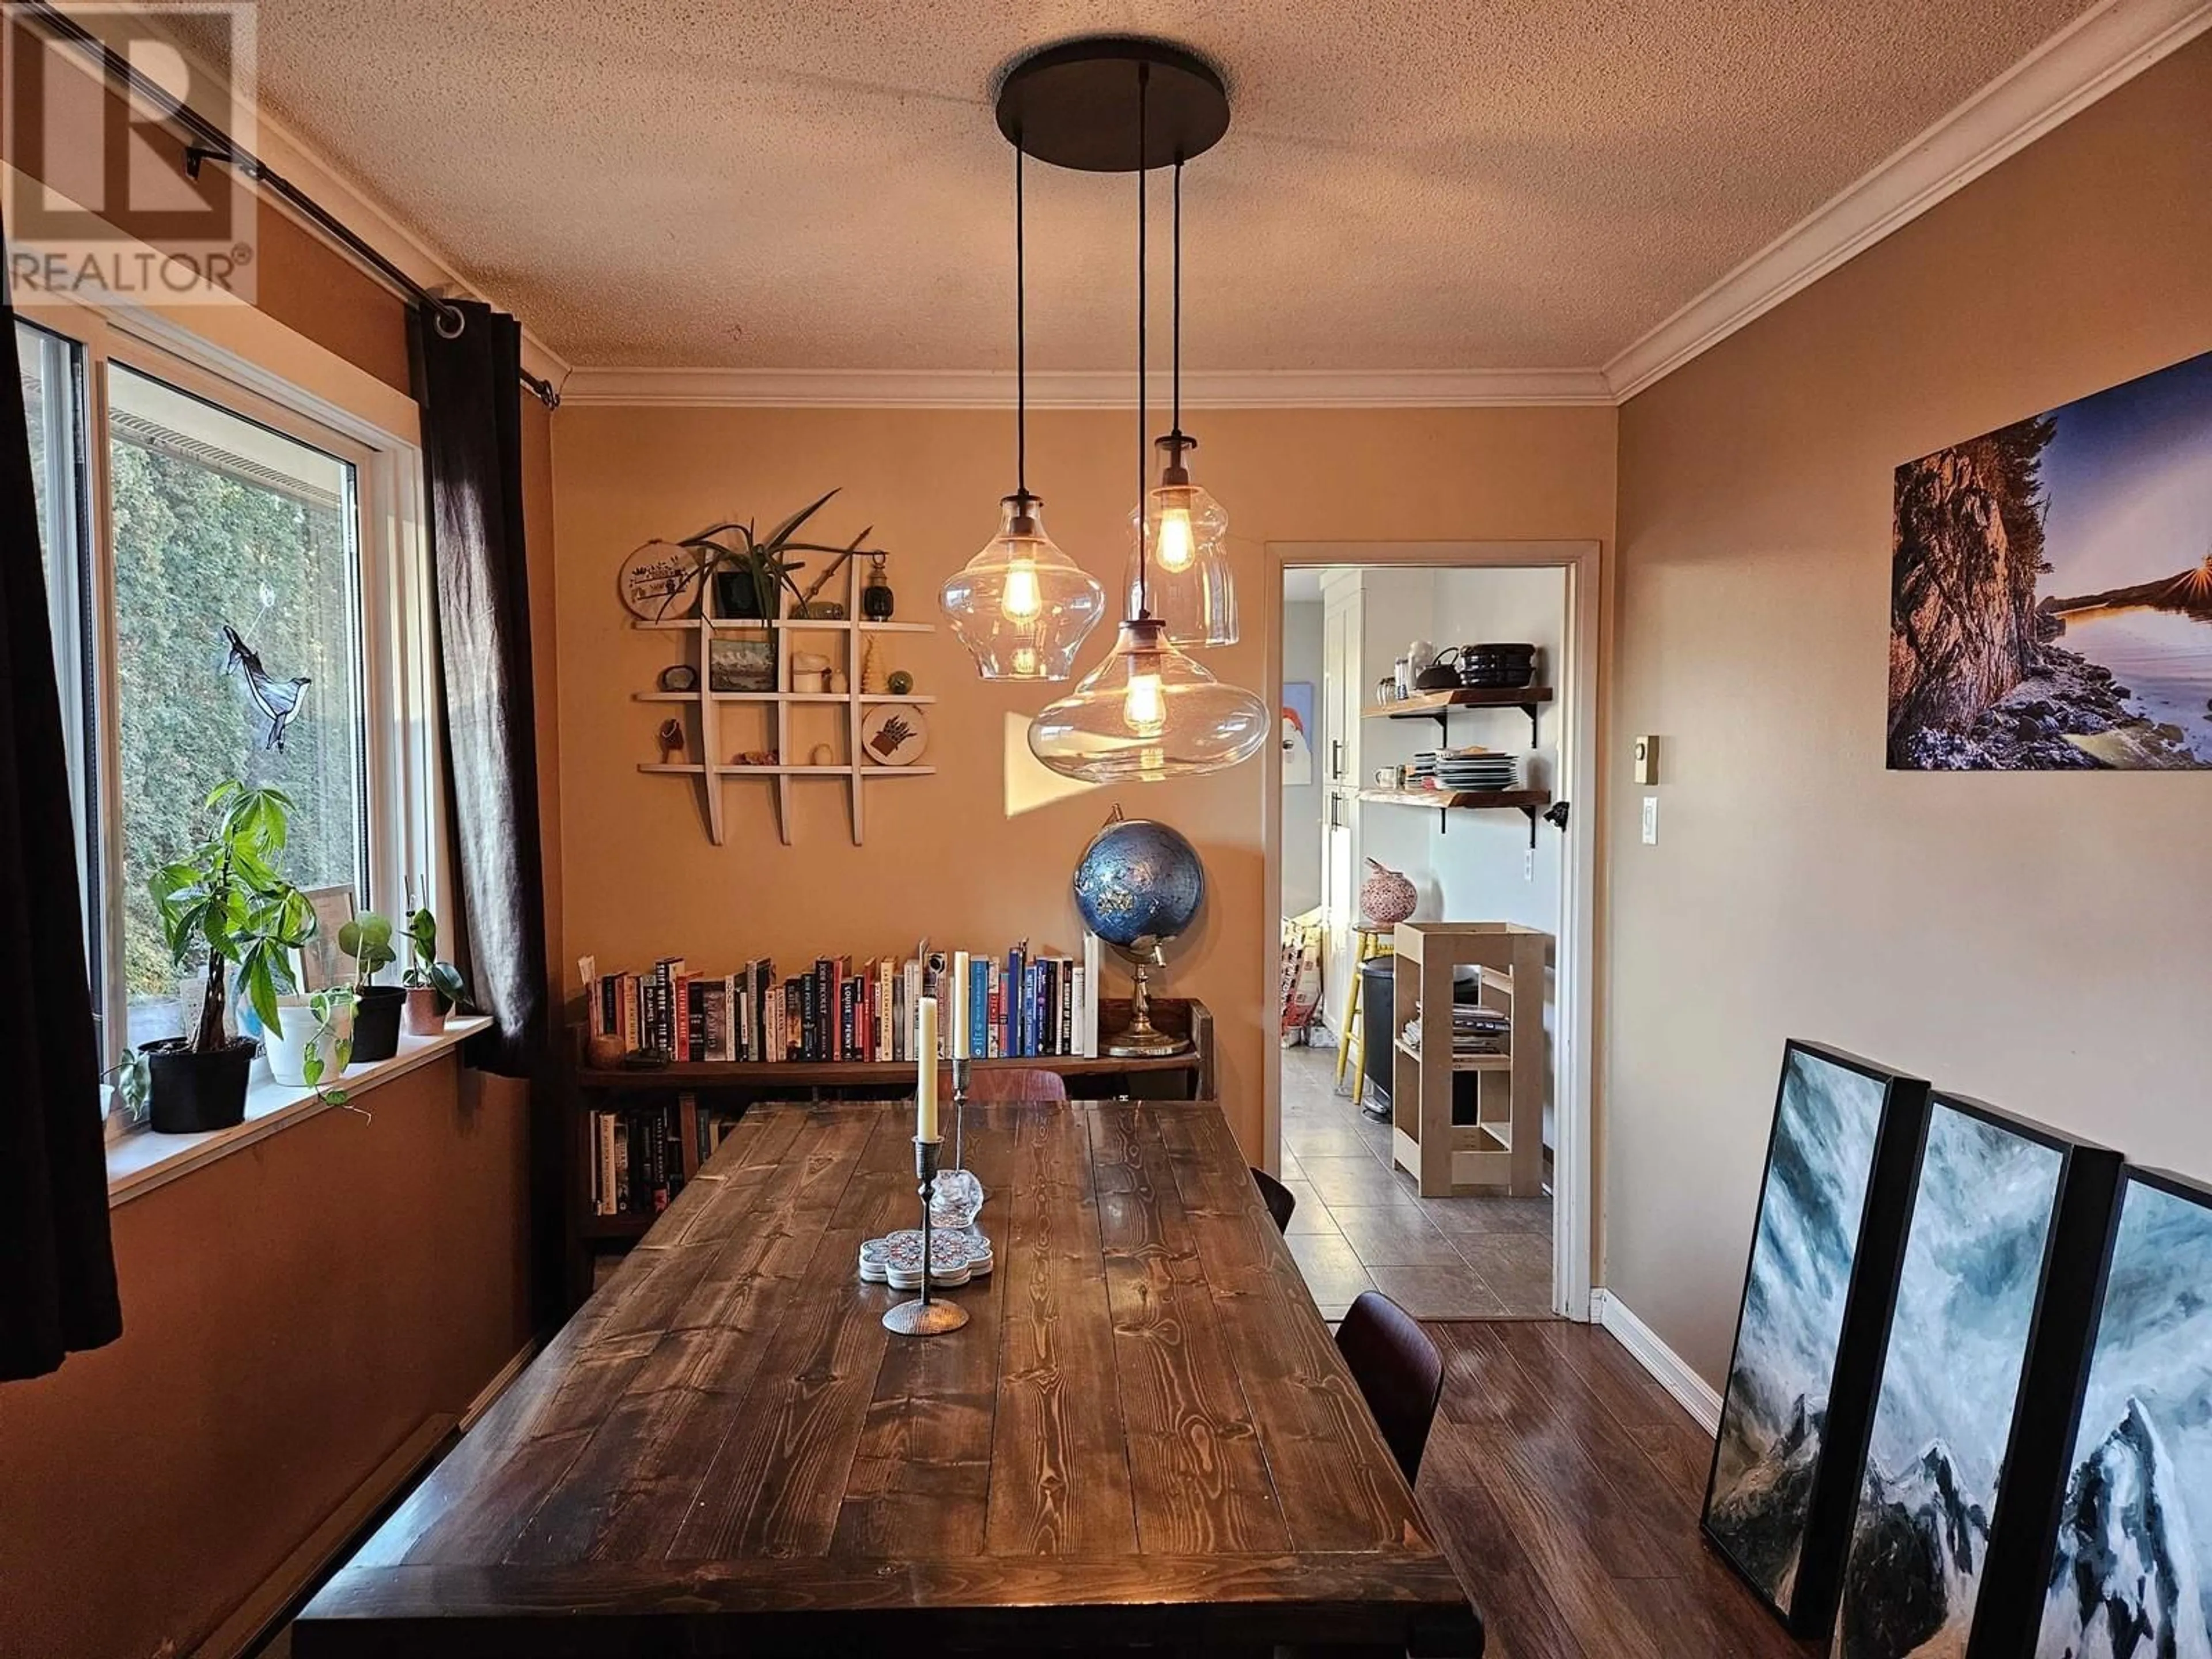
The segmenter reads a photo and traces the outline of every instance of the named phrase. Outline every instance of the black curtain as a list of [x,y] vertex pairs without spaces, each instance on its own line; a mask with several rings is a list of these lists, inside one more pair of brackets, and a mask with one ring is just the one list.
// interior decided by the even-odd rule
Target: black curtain
[[40,1376],[57,1369],[68,1352],[99,1346],[120,1335],[121,1322],[110,1236],[102,1130],[98,1114],[99,1053],[84,948],[76,837],[13,314],[0,283],[0,324],[9,373],[0,394],[0,1063],[6,1070],[0,1089],[0,1381]]
[[465,325],[449,339],[418,312],[413,325],[435,570],[449,810],[458,865],[460,919],[475,997],[496,1024],[469,1054],[471,1063],[508,1077],[538,1078],[550,1060],[550,1017],[533,687],[521,476],[520,328],[514,319],[476,302],[460,303]]
[[449,824],[459,886],[457,933],[474,998],[495,1023],[466,1052],[470,1065],[529,1082],[529,1200],[533,1313],[541,1327],[556,1322],[563,1306],[563,1174],[557,1069],[552,1063],[532,647],[522,491],[519,324],[477,302],[460,302],[464,327],[450,339],[418,310],[412,319],[413,354],[434,559]]

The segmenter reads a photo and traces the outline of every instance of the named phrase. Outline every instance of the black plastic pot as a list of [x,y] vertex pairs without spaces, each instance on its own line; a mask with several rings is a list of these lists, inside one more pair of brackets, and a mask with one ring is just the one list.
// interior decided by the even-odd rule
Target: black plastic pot
[[757,618],[762,616],[758,592],[750,571],[718,570],[713,574],[716,614],[722,618]]
[[192,1133],[232,1127],[242,1121],[250,1072],[258,1045],[243,1038],[205,1054],[193,1054],[180,1037],[143,1045],[149,1067],[150,1127],[159,1133]]
[[392,1059],[397,1053],[405,992],[402,987],[373,985],[359,988],[354,1018],[351,1059],[356,1064]]

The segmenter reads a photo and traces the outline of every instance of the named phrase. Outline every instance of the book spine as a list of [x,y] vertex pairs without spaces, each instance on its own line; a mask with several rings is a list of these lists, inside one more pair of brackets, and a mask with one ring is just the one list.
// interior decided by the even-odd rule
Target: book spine
[[616,1164],[615,1145],[615,1115],[611,1112],[601,1111],[596,1115],[598,1133],[599,1158],[599,1213],[609,1216],[618,1212],[618,1200],[615,1179]]
[[1058,960],[1058,979],[1059,1003],[1057,1012],[1058,1036],[1057,1052],[1064,1056],[1073,1054],[1076,968],[1073,959],[1063,957]]

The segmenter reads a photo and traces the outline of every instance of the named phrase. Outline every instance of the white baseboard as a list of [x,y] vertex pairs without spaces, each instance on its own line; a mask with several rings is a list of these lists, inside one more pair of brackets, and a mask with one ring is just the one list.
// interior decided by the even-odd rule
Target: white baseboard
[[1593,1320],[1613,1336],[1663,1389],[1695,1419],[1707,1434],[1717,1434],[1722,1408],[1721,1396],[1614,1295],[1601,1287],[1590,1293]]

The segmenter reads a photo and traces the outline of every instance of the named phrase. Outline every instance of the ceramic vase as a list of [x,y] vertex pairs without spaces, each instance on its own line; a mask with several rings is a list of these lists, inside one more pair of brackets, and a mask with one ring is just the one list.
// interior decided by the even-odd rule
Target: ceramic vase
[[1405,875],[1381,865],[1377,860],[1366,860],[1368,873],[1360,888],[1360,906],[1368,924],[1378,927],[1391,927],[1411,917],[1418,905],[1418,892],[1413,883]]

